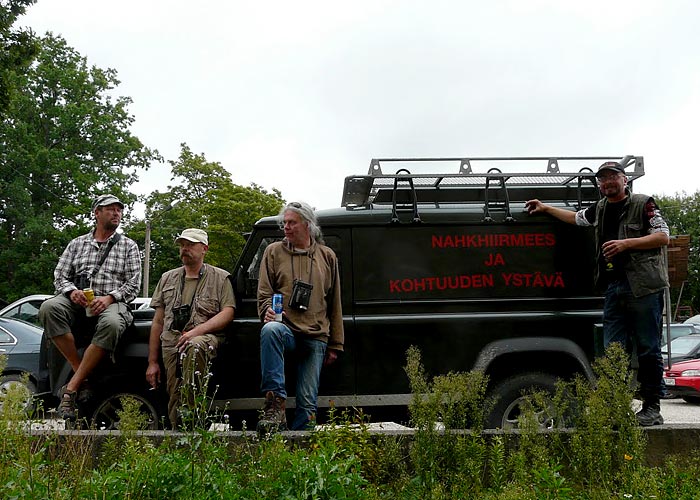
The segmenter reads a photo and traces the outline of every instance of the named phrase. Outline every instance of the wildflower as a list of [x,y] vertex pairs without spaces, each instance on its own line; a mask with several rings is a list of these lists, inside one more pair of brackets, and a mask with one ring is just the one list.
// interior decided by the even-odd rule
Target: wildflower
[[634,457],[630,455],[626,454],[624,454],[624,460],[629,461],[633,460]]

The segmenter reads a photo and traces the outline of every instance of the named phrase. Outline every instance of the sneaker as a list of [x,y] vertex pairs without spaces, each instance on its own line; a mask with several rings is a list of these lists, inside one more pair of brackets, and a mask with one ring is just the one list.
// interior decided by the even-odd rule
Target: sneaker
[[660,413],[660,409],[658,405],[652,405],[646,406],[645,404],[640,411],[636,413],[636,418],[639,425],[644,427],[663,424],[664,420]]
[[275,394],[271,391],[268,391],[265,396],[265,402],[262,411],[262,415],[257,425],[257,432],[263,435],[283,431],[287,429],[286,416],[286,403],[285,399]]
[[60,402],[57,410],[59,417],[65,420],[74,420],[76,417],[76,407],[77,391],[69,391],[65,385],[60,390],[59,394]]

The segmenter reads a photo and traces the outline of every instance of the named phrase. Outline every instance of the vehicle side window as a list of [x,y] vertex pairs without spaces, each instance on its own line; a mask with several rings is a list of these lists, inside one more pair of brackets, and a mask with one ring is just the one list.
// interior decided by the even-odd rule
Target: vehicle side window
[[2,317],[13,318],[19,318],[20,312],[20,306],[17,306],[4,313]]
[[0,344],[5,344],[5,345],[9,344],[14,345],[15,341],[14,337],[9,334],[9,333],[2,329],[0,329]]
[[39,324],[38,315],[41,302],[35,302],[31,301],[23,304],[19,307],[19,311],[16,317],[25,321],[35,324]]
[[245,291],[246,295],[255,295],[257,292],[258,280],[260,269],[260,265],[263,254],[266,248],[273,242],[281,240],[281,237],[267,237],[262,239],[247,269],[244,277],[245,279]]

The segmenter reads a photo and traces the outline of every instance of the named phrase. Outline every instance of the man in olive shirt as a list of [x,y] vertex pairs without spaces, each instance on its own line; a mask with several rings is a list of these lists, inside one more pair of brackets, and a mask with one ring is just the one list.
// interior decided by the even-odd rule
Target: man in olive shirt
[[[176,240],[183,266],[164,273],[159,281],[150,304],[155,310],[149,342],[149,362],[146,374],[147,381],[154,389],[160,384],[161,376],[158,355],[161,348],[166,374],[166,385],[169,396],[168,413],[171,425],[175,428],[179,425],[178,412],[180,404],[180,389],[183,382],[187,382],[191,394],[193,388],[202,386],[201,377],[208,373],[208,366],[216,354],[217,348],[224,339],[224,331],[234,318],[235,300],[228,271],[203,263],[208,247],[208,235],[204,230],[191,228],[183,231]],[[192,398],[188,396],[186,403],[192,405]]]

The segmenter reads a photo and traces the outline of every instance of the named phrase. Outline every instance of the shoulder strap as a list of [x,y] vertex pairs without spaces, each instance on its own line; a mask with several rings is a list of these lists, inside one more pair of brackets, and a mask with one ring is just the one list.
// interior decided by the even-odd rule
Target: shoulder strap
[[100,268],[106,259],[112,248],[120,239],[122,234],[116,233],[110,240],[105,251],[93,271],[93,276],[96,276],[98,273]]

